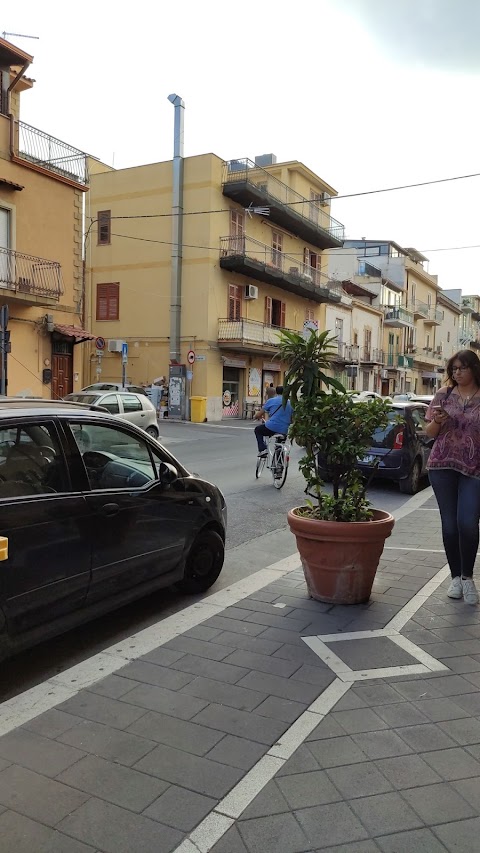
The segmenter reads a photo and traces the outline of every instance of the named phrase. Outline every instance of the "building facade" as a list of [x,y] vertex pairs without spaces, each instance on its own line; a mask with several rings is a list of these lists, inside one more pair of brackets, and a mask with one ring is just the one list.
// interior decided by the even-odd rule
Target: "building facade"
[[20,101],[35,82],[24,75],[33,58],[7,41],[0,39],[0,305],[3,319],[8,319],[5,340],[7,354],[2,364],[2,387],[10,395],[19,393],[56,398],[82,387],[83,358],[77,345],[90,337],[83,329],[83,279],[82,254],[83,199],[88,183],[85,154],[40,130],[23,123],[20,118]]

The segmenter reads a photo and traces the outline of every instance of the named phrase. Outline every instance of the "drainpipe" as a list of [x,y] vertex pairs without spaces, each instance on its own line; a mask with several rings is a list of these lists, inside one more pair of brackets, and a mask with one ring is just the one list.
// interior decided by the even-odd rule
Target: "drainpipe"
[[184,102],[177,94],[169,94],[168,99],[174,106],[174,147],[173,170],[172,199],[172,240],[171,263],[171,294],[170,317],[170,362],[180,362],[181,300],[182,257],[183,239],[183,184],[184,162],[183,156],[184,148]]

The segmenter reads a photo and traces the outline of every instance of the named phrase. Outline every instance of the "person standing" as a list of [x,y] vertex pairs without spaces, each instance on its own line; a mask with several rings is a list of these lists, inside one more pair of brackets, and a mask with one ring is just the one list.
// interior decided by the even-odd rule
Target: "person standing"
[[438,503],[441,517],[443,541],[452,577],[447,594],[449,598],[462,599],[473,606],[480,600],[472,575],[479,545],[480,496],[480,359],[472,350],[463,350],[456,353],[446,364],[447,384],[436,393],[426,412],[427,425],[426,430],[428,437],[435,439],[428,463],[430,481]]

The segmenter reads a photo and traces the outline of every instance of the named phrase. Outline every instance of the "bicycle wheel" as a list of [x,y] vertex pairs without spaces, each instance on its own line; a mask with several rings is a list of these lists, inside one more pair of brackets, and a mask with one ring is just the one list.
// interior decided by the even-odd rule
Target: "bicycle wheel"
[[276,450],[272,467],[273,485],[278,490],[282,488],[286,480],[288,469],[289,457],[285,452],[284,446],[280,446]]
[[264,469],[266,462],[266,456],[262,457],[257,457],[256,467],[256,471],[255,474],[257,480],[261,475]]

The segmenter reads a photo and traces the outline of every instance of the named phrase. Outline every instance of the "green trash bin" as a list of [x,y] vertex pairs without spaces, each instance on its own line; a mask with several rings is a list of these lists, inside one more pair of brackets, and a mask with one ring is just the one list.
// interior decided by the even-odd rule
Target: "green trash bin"
[[202,423],[206,421],[206,412],[207,398],[202,396],[191,396],[190,399],[191,409],[190,416],[191,422],[198,423]]

